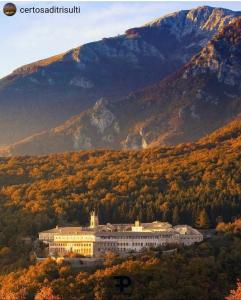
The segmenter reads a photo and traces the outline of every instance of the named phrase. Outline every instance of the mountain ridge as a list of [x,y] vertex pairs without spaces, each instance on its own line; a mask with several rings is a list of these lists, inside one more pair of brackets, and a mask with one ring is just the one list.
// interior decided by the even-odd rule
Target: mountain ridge
[[[231,21],[234,17],[241,13],[222,9],[208,8],[204,7],[197,10],[197,17],[187,22],[186,35],[180,40],[173,33],[173,29],[163,21],[159,26],[144,26],[127,30],[125,34],[115,37],[102,39],[101,41],[89,43],[53,57],[20,67],[11,74],[0,81],[0,126],[2,130],[0,134],[1,145],[10,144],[36,133],[53,128],[75,115],[91,107],[99,99],[103,97],[112,102],[127,96],[131,92],[143,88],[161,80],[176,70],[189,60],[216,32],[217,28],[209,28],[199,31],[196,21],[200,19],[207,20],[213,15],[220,26]],[[175,28],[175,21],[180,25],[179,17],[172,17],[172,23]],[[191,12],[194,16],[195,8]]]
[[[8,150],[14,154],[25,154],[30,153],[35,154],[48,153],[48,146],[51,152],[56,152],[95,148],[107,148],[111,149],[128,148],[145,148],[162,144],[174,144],[197,140],[208,133],[224,125],[237,116],[241,108],[241,85],[241,66],[240,62],[241,36],[240,30],[241,18],[238,17],[217,34],[188,63],[159,83],[131,94],[127,97],[113,103],[102,99],[96,103],[94,107],[80,114],[56,128],[33,137],[30,143],[17,143]],[[38,153],[38,146],[42,149]]]

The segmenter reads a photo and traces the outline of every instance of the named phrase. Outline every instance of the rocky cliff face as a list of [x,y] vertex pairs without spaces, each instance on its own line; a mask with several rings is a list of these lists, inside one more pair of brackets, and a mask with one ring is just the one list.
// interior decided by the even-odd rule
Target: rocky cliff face
[[202,7],[188,11],[181,11],[161,18],[141,27],[128,30],[123,35],[80,46],[65,53],[21,67],[5,78],[0,81],[0,125],[1,129],[0,136],[0,144],[7,144],[44,130],[52,128],[76,114],[88,109],[101,97],[107,98],[114,102],[118,99],[124,97],[131,92],[147,86],[161,80],[179,68],[201,49],[216,32],[235,17],[238,13],[223,9],[218,9],[207,7]]
[[120,130],[120,125],[116,116],[112,111],[112,105],[107,100],[102,98],[96,102],[92,109],[87,110],[79,115],[76,116],[59,126],[53,129],[39,133],[14,144],[1,150],[0,151],[1,155],[13,155],[36,154],[47,154],[53,152],[73,151],[83,149],[106,148],[116,148],[116,140],[119,140]]
[[237,86],[241,89],[241,62],[240,57],[241,21],[239,17],[238,19],[225,28],[212,40],[207,44],[197,56],[193,58],[189,65],[184,74],[184,78],[188,78],[199,75],[203,74],[216,76],[219,82],[229,85],[234,87]]

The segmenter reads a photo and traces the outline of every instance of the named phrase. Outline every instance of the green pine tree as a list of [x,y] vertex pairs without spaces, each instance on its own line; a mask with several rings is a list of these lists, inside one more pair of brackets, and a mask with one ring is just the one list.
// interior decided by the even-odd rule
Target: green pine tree
[[172,219],[172,223],[173,225],[177,225],[180,224],[180,214],[179,209],[176,205],[173,211]]

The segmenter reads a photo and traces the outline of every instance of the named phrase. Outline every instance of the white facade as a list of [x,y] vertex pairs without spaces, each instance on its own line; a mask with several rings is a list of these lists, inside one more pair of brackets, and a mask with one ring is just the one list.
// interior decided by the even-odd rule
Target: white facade
[[180,243],[188,246],[191,245],[196,242],[201,242],[203,239],[203,235],[197,230],[187,225],[176,225],[178,226],[174,226],[174,230],[178,232],[179,233]]
[[202,233],[191,227],[186,225],[180,225],[172,227],[170,223],[157,221],[150,223],[141,223],[137,220],[134,225],[130,224],[115,224],[99,225],[98,217],[92,214],[89,227],[67,227],[59,228],[59,227],[39,233],[39,239],[49,244],[49,255],[63,255],[72,252],[85,256],[92,257],[97,257],[109,251],[120,253],[133,252],[139,252],[144,249],[172,244],[179,244],[190,245],[197,242],[201,242],[203,239]]

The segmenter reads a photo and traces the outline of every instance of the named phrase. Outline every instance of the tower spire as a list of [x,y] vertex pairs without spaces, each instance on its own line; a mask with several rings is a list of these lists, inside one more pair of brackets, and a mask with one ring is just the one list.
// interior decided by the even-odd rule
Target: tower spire
[[90,228],[95,228],[99,225],[99,221],[98,216],[95,211],[94,209],[90,214]]

